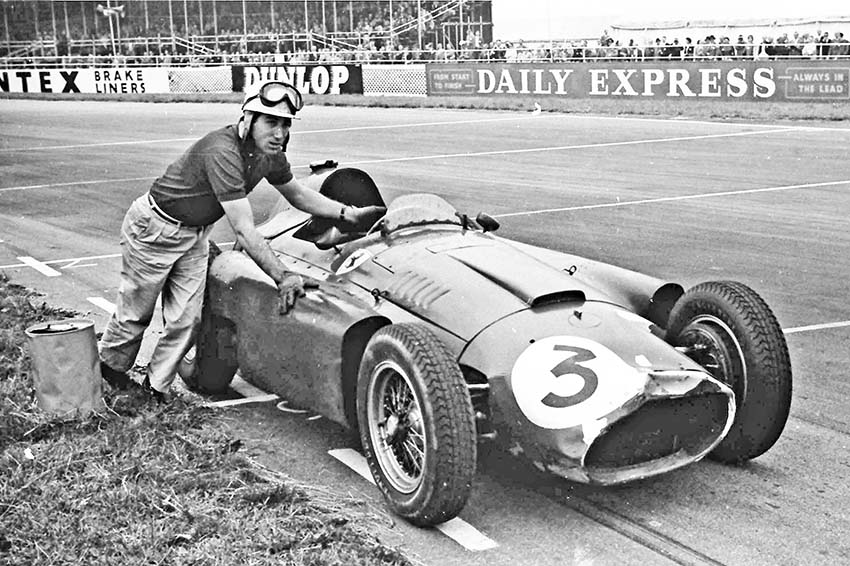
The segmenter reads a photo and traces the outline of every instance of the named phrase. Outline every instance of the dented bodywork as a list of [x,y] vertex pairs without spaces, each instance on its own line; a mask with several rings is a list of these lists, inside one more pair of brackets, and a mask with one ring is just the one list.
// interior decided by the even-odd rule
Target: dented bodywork
[[[225,251],[212,264],[209,275],[209,301],[215,314],[234,328],[233,354],[245,378],[342,424],[356,424],[354,394],[360,357],[371,335],[385,325],[402,322],[426,323],[454,355],[467,380],[482,435],[494,436],[513,452],[522,452],[540,467],[576,481],[611,485],[657,474],[700,460],[722,440],[736,416],[733,391],[663,339],[670,311],[683,292],[682,286],[614,266],[497,237],[432,195],[407,195],[392,201],[381,224],[358,233],[329,236],[331,228],[297,210],[281,209],[261,229],[276,254],[293,271],[319,281],[319,289],[309,290],[289,315],[278,314],[275,284],[241,251]],[[348,171],[329,169],[313,175],[306,182],[340,200],[333,175]]]

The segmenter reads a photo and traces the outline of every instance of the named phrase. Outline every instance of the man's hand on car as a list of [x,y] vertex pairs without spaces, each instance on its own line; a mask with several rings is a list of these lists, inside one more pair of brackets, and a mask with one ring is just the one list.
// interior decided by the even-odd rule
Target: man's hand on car
[[358,227],[363,231],[370,229],[377,221],[385,215],[386,211],[386,207],[380,206],[371,206],[359,207],[347,206],[345,209],[344,219],[347,223]]
[[295,305],[296,299],[305,296],[304,281],[301,276],[294,274],[288,274],[277,284],[280,304],[279,309],[280,314],[287,314]]
[[286,314],[293,309],[298,298],[306,296],[306,290],[315,289],[319,289],[319,282],[311,278],[305,278],[296,274],[289,274],[284,277],[282,281],[278,284],[278,293],[280,301],[279,310],[280,314]]

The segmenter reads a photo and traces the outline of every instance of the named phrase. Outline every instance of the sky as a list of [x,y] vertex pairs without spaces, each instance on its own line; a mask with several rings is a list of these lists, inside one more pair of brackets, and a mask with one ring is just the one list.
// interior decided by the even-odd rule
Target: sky
[[[636,23],[650,23],[654,21],[713,19],[727,18],[733,20],[760,18],[813,18],[833,16],[850,17],[850,0],[828,0],[780,2],[776,0],[664,0],[591,0],[582,2],[562,0],[493,0],[494,37],[505,39],[532,39],[597,38],[605,28],[613,24]],[[845,34],[850,34],[849,24]]]

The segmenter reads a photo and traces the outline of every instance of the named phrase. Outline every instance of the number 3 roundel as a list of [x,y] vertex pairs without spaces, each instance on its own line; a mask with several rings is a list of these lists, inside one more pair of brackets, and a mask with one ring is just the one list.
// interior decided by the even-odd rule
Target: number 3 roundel
[[570,336],[553,336],[536,341],[523,351],[517,359],[511,372],[511,387],[520,409],[531,422],[543,428],[552,429],[567,428],[600,419],[643,390],[645,377],[605,346],[588,339]]

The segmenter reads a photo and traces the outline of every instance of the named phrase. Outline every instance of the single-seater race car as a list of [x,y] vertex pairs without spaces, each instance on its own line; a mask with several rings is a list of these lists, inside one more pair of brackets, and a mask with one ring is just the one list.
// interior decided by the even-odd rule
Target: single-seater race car
[[[472,219],[435,194],[408,194],[391,201],[383,218],[371,226],[355,226],[283,208],[258,228],[285,264],[314,284],[288,314],[280,314],[276,286],[242,250],[223,251],[211,260],[205,305],[194,356],[188,356],[179,373],[190,389],[211,393],[225,391],[237,370],[246,380],[358,432],[373,477],[392,510],[417,525],[433,525],[454,518],[467,503],[475,473],[478,438],[493,438],[515,454],[521,453],[540,468],[581,483],[616,484],[660,474],[710,456],[724,462],[741,463],[765,453],[779,438],[790,411],[792,381],[789,355],[781,328],[766,303],[746,285],[729,281],[705,282],[685,291],[680,285],[596,261],[495,236],[498,221],[483,213]],[[327,162],[303,181],[331,198],[356,206],[385,205],[378,189],[368,173]]]

